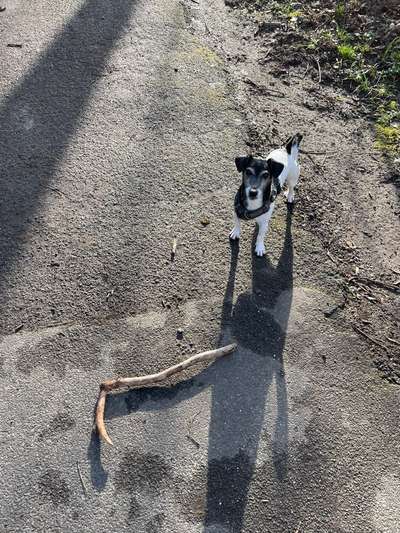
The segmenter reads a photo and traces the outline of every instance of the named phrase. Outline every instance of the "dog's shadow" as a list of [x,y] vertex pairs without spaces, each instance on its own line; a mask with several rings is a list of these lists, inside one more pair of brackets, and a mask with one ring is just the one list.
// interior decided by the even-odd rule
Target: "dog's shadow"
[[[265,432],[265,442],[272,442],[267,452],[272,457],[273,469],[278,480],[286,478],[287,460],[287,400],[283,353],[292,297],[293,275],[293,253],[291,231],[291,213],[288,209],[284,244],[277,266],[273,267],[268,258],[259,258],[252,254],[252,289],[239,295],[234,306],[234,289],[239,250],[239,243],[231,243],[231,264],[224,298],[221,321],[220,344],[236,341],[239,348],[233,355],[223,359],[207,368],[197,376],[169,388],[157,387],[135,390],[109,398],[107,408],[107,417],[121,416],[121,412],[131,412],[143,409],[162,409],[166,403],[168,407],[194,396],[206,388],[211,388],[212,396],[208,446],[207,492],[204,521],[204,527],[218,524],[230,531],[241,532],[250,483],[256,473],[256,466],[260,439]],[[97,436],[93,436],[88,452],[92,468],[92,484],[101,491],[108,477],[101,465]],[[276,413],[273,420],[265,420],[270,388],[274,381],[276,390],[276,404],[272,410]]]

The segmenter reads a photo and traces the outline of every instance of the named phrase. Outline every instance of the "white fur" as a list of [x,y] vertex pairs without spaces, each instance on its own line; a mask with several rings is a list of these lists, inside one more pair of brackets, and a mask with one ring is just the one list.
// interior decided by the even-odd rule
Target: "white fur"
[[[279,177],[280,184],[282,189],[287,182],[288,190],[285,194],[288,203],[293,203],[295,195],[294,190],[299,178],[300,172],[300,166],[298,162],[298,146],[293,144],[291,150],[291,154],[288,154],[285,148],[274,149],[267,157],[267,160],[272,159],[285,165]],[[268,212],[260,216],[255,219],[259,229],[256,241],[255,252],[257,256],[263,256],[265,252],[264,240],[268,230],[270,220],[275,206],[275,201],[270,206]],[[230,234],[230,238],[234,240],[240,238],[240,221],[235,212],[234,217],[235,225]],[[248,200],[248,209],[251,210],[257,209],[262,206],[262,198],[257,198],[253,200]]]

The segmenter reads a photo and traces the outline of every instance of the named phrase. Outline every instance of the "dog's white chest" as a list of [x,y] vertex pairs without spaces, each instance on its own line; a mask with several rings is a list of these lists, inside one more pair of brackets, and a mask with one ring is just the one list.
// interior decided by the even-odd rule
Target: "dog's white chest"
[[250,210],[255,210],[261,208],[263,204],[263,200],[260,196],[260,198],[252,199],[248,198],[247,201],[247,209]]

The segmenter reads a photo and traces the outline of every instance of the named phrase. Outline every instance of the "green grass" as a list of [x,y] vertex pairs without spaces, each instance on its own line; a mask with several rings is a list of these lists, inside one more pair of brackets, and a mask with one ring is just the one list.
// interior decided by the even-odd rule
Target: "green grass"
[[342,80],[343,84],[352,92],[360,95],[375,117],[376,145],[387,154],[400,154],[400,36],[395,37],[382,50],[382,43],[385,33],[384,20],[376,20],[371,14],[367,25],[361,21],[358,32],[353,29],[357,27],[358,16],[362,7],[362,0],[336,0],[333,13],[328,12],[321,1],[319,7],[310,7],[305,0],[300,5],[291,0],[253,0],[253,5],[262,13],[273,13],[277,17],[304,28],[301,35],[308,40],[303,50],[319,60],[325,71],[332,70],[337,81]]
[[353,61],[356,59],[357,55],[356,49],[352,46],[347,44],[341,44],[337,47],[340,58],[346,61]]
[[336,37],[340,44],[341,43],[347,43],[351,42],[353,38],[351,34],[350,34],[344,29],[341,26],[337,25],[336,28]]
[[292,7],[292,3],[291,2],[279,3],[276,2],[272,4],[272,11],[277,15],[290,20],[292,19],[296,19],[302,15],[301,11]]
[[383,152],[389,155],[396,156],[400,151],[400,128],[397,126],[384,126],[377,124],[375,128],[376,135],[376,139],[375,146]]
[[400,51],[400,37],[394,38],[383,51],[375,48],[376,44],[372,35],[367,33],[359,34],[350,34],[339,23],[339,19],[343,22],[345,14],[338,3],[336,13],[337,27],[333,38],[337,44],[337,69],[342,73],[344,80],[348,80],[355,86],[355,90],[367,100],[374,113],[375,118],[376,146],[385,153],[393,156],[400,155],[400,111],[399,107]]
[[340,21],[344,19],[345,15],[345,5],[342,3],[338,3],[335,9],[335,19],[338,21]]

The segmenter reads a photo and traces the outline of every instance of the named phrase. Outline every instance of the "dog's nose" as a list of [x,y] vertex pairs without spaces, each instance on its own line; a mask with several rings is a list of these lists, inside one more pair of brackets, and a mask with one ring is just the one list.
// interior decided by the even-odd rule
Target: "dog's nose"
[[256,198],[258,194],[258,190],[256,189],[250,189],[249,194],[250,198]]

